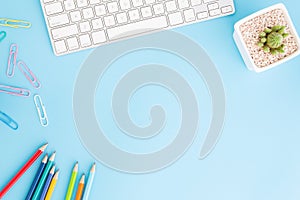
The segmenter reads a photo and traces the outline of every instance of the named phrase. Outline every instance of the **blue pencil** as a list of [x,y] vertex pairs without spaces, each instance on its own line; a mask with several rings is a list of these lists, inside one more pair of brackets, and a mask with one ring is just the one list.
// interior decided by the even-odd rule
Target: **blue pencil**
[[51,169],[49,173],[43,189],[42,194],[40,198],[40,200],[44,200],[45,198],[49,187],[55,172],[55,164]]
[[46,165],[48,159],[48,155],[46,155],[43,159],[41,163],[35,176],[34,181],[33,181],[29,191],[26,197],[26,200],[31,200],[31,199],[33,195],[40,178]]
[[83,195],[82,200],[88,200],[90,195],[90,193],[92,186],[95,174],[96,166],[96,164],[94,163],[90,171],[87,184],[86,183],[86,187]]

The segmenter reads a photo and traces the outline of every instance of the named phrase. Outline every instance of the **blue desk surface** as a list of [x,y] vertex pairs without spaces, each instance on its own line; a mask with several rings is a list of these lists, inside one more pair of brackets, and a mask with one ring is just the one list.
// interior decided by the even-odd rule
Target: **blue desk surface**
[[[154,173],[135,175],[116,171],[98,162],[96,176],[90,199],[112,199],[145,200],[162,199],[217,200],[221,199],[240,200],[267,199],[280,200],[284,199],[295,200],[300,198],[300,125],[300,94],[299,90],[300,80],[300,56],[265,73],[257,74],[247,70],[232,38],[233,26],[236,21],[256,11],[282,1],[273,0],[265,1],[240,1],[236,0],[236,15],[178,28],[174,31],[184,34],[201,45],[213,60],[222,78],[226,94],[226,120],[222,135],[214,151],[204,160],[198,160],[199,151],[204,138],[204,133],[208,126],[209,117],[201,110],[201,121],[198,135],[193,144],[183,157],[169,167]],[[39,1],[10,0],[0,3],[0,17],[30,20],[32,24],[31,29],[13,29],[0,27],[8,33],[7,37],[0,45],[0,83],[31,88],[26,79],[19,73],[12,79],[7,78],[5,74],[8,51],[11,43],[16,43],[20,46],[19,57],[28,63],[33,71],[37,74],[43,85],[41,89],[35,92],[42,96],[48,112],[50,123],[46,129],[39,124],[32,98],[23,98],[0,94],[0,110],[14,117],[21,127],[15,132],[0,122],[0,189],[4,186],[14,174],[38,147],[45,142],[49,142],[48,153],[57,152],[56,164],[62,172],[53,199],[62,199],[65,194],[71,170],[77,160],[80,164],[79,174],[87,173],[94,159],[85,149],[80,142],[73,119],[72,98],[75,81],[82,63],[92,50],[85,51],[61,57],[54,56],[50,44]],[[151,103],[160,102],[165,105],[172,124],[177,124],[178,120],[177,115],[180,111],[173,96],[160,88],[148,88],[134,96],[129,109],[134,120],[141,124],[148,124],[148,109]],[[39,164],[37,161],[3,199],[14,200],[24,198],[29,188]],[[119,133],[109,139],[124,149],[136,150],[130,145],[134,144],[136,149],[148,152],[167,143],[171,135],[159,141],[140,146],[123,135],[119,137]],[[206,111],[210,101],[202,82],[193,76],[190,81],[198,95],[200,109]],[[289,11],[298,32],[300,32],[299,0],[287,0],[283,2]],[[104,124],[105,128],[110,135],[110,128],[114,129],[114,124]],[[142,103],[145,96],[151,97],[146,106]],[[108,114],[102,118],[111,118],[111,114]],[[176,130],[177,125],[168,127]],[[154,95],[156,89],[159,95]],[[171,132],[166,130],[166,134]]]

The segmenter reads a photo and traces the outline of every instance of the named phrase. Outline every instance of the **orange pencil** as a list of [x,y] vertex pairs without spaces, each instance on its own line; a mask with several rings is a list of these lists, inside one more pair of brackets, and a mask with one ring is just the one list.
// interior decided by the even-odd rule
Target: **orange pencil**
[[84,188],[85,182],[85,175],[83,174],[80,180],[77,191],[75,200],[81,200]]

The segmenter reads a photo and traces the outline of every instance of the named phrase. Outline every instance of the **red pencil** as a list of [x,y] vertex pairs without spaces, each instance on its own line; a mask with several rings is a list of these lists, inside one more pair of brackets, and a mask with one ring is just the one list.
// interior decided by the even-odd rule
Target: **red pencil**
[[37,159],[44,151],[47,148],[48,144],[45,144],[36,151],[36,152],[27,162],[19,171],[10,181],[0,192],[0,199],[3,198],[3,197],[9,190],[18,180],[27,170]]

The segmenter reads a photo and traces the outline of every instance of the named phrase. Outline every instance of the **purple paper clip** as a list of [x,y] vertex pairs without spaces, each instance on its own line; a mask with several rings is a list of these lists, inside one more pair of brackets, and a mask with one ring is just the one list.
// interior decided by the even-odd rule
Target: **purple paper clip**
[[23,61],[18,61],[18,64],[17,65],[19,69],[30,83],[31,83],[33,87],[37,89],[41,87],[41,85],[35,74],[33,73]]
[[10,78],[14,76],[14,73],[17,62],[18,47],[17,44],[12,44],[10,47],[10,51],[9,55],[7,68],[6,75]]
[[15,87],[4,85],[0,85],[0,92],[16,96],[27,97],[29,97],[31,93],[30,92],[29,90],[22,88]]

